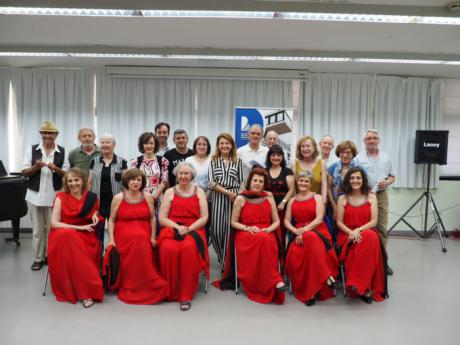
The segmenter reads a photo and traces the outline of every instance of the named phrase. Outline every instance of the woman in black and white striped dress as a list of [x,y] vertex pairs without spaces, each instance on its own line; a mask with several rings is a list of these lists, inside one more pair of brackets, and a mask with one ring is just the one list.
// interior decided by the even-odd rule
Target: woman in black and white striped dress
[[225,261],[233,202],[238,194],[243,181],[243,168],[241,159],[238,158],[235,143],[232,137],[229,133],[222,133],[217,138],[216,145],[217,149],[212,157],[209,172],[209,187],[211,191],[212,210],[211,213],[211,239],[213,247],[218,256],[218,260],[222,269]]

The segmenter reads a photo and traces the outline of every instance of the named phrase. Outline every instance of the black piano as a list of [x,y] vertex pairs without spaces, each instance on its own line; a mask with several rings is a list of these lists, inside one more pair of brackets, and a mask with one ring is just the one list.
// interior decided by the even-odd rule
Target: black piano
[[26,215],[28,210],[25,198],[26,189],[25,184],[25,178],[20,174],[8,175],[1,160],[0,162],[0,221],[10,220],[12,225],[13,233],[12,238],[6,238],[6,242],[14,241],[18,247],[20,244],[19,240],[20,218]]

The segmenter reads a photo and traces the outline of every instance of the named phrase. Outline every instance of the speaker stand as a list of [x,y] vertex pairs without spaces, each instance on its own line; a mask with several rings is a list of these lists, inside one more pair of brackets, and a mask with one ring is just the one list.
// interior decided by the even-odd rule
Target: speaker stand
[[[443,236],[447,238],[447,233],[438,210],[431,192],[430,191],[431,164],[428,164],[427,185],[426,190],[422,194],[409,208],[393,225],[388,231],[388,235],[394,229],[399,222],[404,222],[411,230],[417,234],[420,238],[427,239],[431,237],[435,231],[437,232],[441,243],[442,251],[447,253],[447,250]],[[424,222],[423,231],[419,231],[414,228],[410,223],[405,220],[405,218],[419,202],[420,202],[425,198],[425,203]],[[430,205],[431,210],[434,221],[434,224],[427,230],[428,212],[428,206]]]

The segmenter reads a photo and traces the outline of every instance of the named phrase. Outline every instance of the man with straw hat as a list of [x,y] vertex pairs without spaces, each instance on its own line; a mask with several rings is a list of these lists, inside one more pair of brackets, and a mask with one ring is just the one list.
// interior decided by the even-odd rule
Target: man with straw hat
[[50,226],[52,207],[55,197],[56,191],[60,190],[62,186],[62,178],[69,163],[65,160],[65,149],[55,143],[59,131],[53,122],[44,122],[39,130],[42,140],[40,144],[33,145],[27,149],[23,162],[23,175],[28,178],[26,183],[27,189],[26,199],[31,217],[33,232],[33,238],[32,243],[34,259],[31,268],[33,270],[40,270],[46,262],[46,245]]

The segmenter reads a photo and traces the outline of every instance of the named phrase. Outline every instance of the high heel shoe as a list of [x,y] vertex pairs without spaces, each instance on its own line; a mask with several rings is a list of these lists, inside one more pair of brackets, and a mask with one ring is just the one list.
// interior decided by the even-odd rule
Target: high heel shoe
[[311,299],[306,301],[305,304],[305,306],[309,307],[313,306],[316,302],[316,301],[319,297],[319,293],[317,293],[314,298]]
[[326,283],[329,288],[333,290],[334,289],[336,288],[337,284],[337,283],[331,275],[327,280]]

